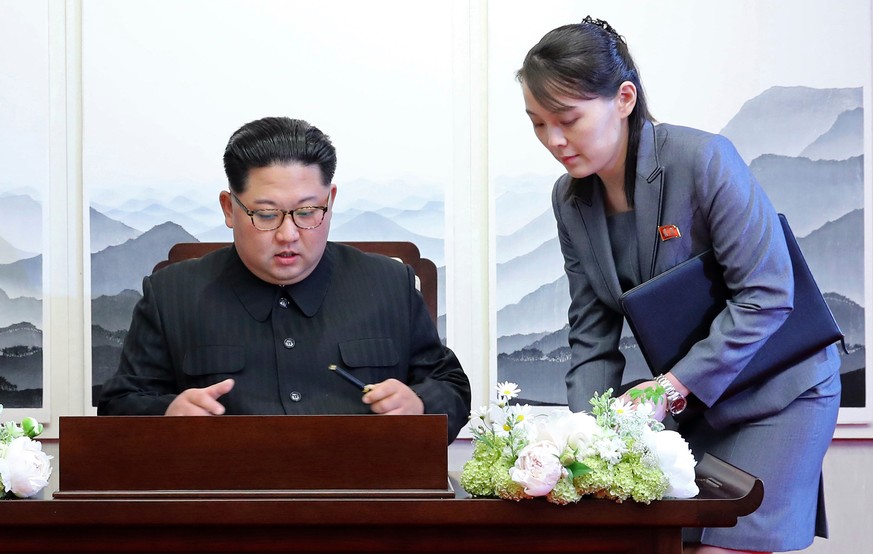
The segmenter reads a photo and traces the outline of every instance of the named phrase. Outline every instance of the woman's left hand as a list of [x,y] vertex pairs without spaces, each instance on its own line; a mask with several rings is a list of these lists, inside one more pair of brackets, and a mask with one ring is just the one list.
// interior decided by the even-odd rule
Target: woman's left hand
[[[663,421],[666,416],[666,399],[662,394],[656,403],[645,398],[642,393],[647,389],[655,389],[660,386],[656,381],[651,380],[640,383],[627,391],[619,398],[624,402],[632,404],[635,409],[643,402],[651,407],[652,417],[658,421]],[[635,400],[631,394],[631,391],[640,391],[640,394]]]

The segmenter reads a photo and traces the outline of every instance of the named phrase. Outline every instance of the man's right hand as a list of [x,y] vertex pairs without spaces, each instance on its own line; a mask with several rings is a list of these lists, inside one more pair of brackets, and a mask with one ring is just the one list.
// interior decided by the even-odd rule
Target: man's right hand
[[204,388],[194,388],[188,389],[179,394],[166,409],[165,416],[188,416],[221,415],[225,412],[225,408],[217,399],[230,391],[234,385],[233,379],[228,379]]

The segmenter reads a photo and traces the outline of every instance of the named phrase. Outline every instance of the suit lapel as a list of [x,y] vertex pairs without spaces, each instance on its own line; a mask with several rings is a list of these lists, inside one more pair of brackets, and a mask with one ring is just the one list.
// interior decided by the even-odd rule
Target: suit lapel
[[638,242],[638,253],[642,280],[645,281],[654,277],[660,237],[658,229],[661,224],[663,199],[664,175],[663,168],[659,162],[658,149],[655,138],[655,128],[651,122],[647,122],[642,130],[638,155],[634,197]]
[[572,186],[577,187],[578,193],[573,197],[586,233],[593,257],[599,271],[603,287],[610,292],[612,309],[619,309],[618,298],[622,293],[611,247],[605,213],[602,186],[597,179],[589,178],[575,182]]
[[[641,277],[644,282],[654,276],[660,239],[658,229],[661,224],[664,181],[664,172],[659,160],[654,124],[647,122],[644,126],[639,145],[634,197]],[[613,309],[620,310],[618,299],[622,293],[612,252],[606,220],[602,186],[597,179],[587,178],[571,183],[574,190],[574,201],[584,227],[594,260],[599,271],[602,286],[609,292],[611,303]]]

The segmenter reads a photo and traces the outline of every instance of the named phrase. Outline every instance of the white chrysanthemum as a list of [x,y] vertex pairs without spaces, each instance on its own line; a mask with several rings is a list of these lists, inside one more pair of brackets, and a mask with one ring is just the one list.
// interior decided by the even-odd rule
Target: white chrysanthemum
[[615,464],[619,462],[622,456],[626,451],[627,447],[624,441],[620,437],[610,430],[601,428],[595,435],[592,446],[596,454],[605,461],[611,464]]
[[477,409],[472,410],[470,416],[470,428],[483,430],[483,431],[491,429],[490,413],[490,406],[484,405]]
[[650,431],[654,427],[664,428],[662,424],[651,418],[652,410],[650,403],[631,404],[624,403],[614,410],[614,429],[625,442],[630,445],[633,451],[641,454],[645,452],[646,446],[642,441],[644,432]]
[[489,410],[488,414],[488,419],[490,423],[492,431],[499,436],[506,436],[511,427],[507,424],[507,417],[508,415],[506,411],[497,406],[492,405]]
[[513,427],[519,427],[530,428],[532,423],[531,418],[531,408],[527,405],[513,405],[508,408],[507,420],[508,419]]
[[619,417],[625,416],[634,412],[634,407],[632,403],[625,401],[620,397],[615,399],[611,404],[611,407],[614,413]]
[[559,459],[560,452],[557,446],[550,442],[543,441],[531,444],[521,450],[513,468],[510,469],[510,478],[515,482],[523,486],[525,493],[531,496],[544,496],[551,492],[559,480],[569,474],[562,465]]
[[665,493],[665,497],[682,498],[690,498],[696,496],[699,491],[695,481],[695,470],[696,462],[687,442],[680,434],[674,431],[665,430],[658,432],[650,431],[644,434],[643,439],[651,452],[655,455],[659,467],[668,479],[669,485]]
[[515,398],[520,394],[520,390],[517,384],[512,382],[506,381],[497,384],[497,394],[499,400],[507,400]]
[[634,411],[639,417],[644,418],[651,418],[654,412],[654,408],[652,403],[647,401],[640,401],[636,406]]

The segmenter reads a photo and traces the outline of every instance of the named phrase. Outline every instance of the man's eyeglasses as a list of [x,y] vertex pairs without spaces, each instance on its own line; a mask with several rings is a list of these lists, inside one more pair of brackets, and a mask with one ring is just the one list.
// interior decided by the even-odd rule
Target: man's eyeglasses
[[267,209],[249,210],[234,193],[230,192],[232,197],[251,219],[254,226],[257,230],[268,231],[278,229],[283,223],[286,215],[290,215],[295,226],[301,229],[313,229],[318,227],[323,223],[324,217],[329,207],[330,194],[325,200],[326,206],[309,206],[297,208],[293,210]]

